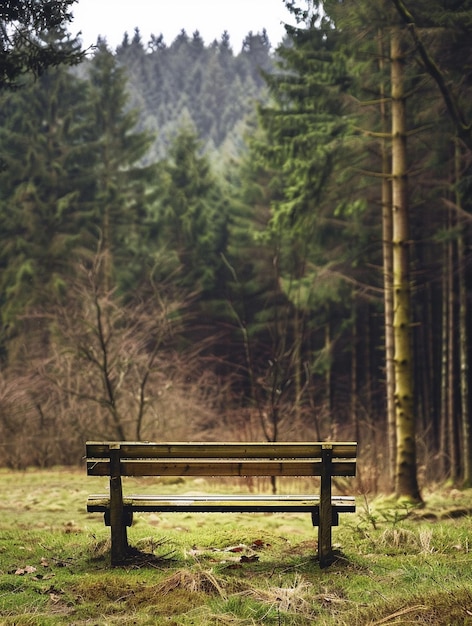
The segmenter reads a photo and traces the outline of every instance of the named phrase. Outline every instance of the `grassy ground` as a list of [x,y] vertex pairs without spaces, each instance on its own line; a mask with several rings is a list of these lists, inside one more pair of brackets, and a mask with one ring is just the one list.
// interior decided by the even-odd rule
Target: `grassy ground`
[[[340,558],[334,566],[321,571],[316,562],[316,534],[307,515],[175,514],[137,516],[129,534],[130,541],[141,554],[125,568],[109,567],[109,531],[98,514],[88,515],[84,509],[88,493],[107,491],[106,480],[85,477],[85,472],[58,469],[49,471],[0,472],[0,625],[156,625],[298,625],[313,624],[342,626],[415,624],[452,625],[472,624],[472,490],[425,493],[427,506],[419,510],[387,500],[357,497],[358,513],[341,516],[341,525],[333,531]],[[190,481],[179,484],[161,484],[158,491],[186,493],[213,489],[203,481]],[[152,492],[152,483],[144,478],[133,491],[140,491],[143,485]]]

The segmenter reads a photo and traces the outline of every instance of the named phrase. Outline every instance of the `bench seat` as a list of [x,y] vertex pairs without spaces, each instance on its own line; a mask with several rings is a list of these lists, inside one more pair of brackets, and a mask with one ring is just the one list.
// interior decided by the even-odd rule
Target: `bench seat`
[[[139,512],[185,512],[189,513],[204,512],[290,512],[311,513],[315,516],[319,516],[319,496],[313,495],[242,495],[127,495],[123,497],[123,510]],[[338,517],[339,513],[355,512],[355,498],[351,496],[332,496],[331,501],[333,509],[333,525],[338,525]],[[101,512],[106,514],[110,508],[110,498],[108,494],[93,494],[88,497],[87,506],[87,511],[91,513]]]

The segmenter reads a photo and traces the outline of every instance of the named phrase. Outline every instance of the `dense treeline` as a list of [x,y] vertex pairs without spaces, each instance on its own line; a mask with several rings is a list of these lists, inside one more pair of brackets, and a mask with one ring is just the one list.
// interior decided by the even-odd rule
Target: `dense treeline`
[[235,52],[227,31],[207,47],[198,31],[189,36],[184,29],[171,44],[167,45],[162,36],[151,36],[151,40],[146,44],[142,40],[139,30],[135,29],[133,38],[125,35],[116,52],[117,62],[126,68],[131,106],[140,109],[139,128],[148,130],[156,136],[153,146],[146,156],[147,161],[166,157],[171,141],[183,125],[191,125],[207,152],[214,153],[217,160],[239,153],[243,145],[243,134],[248,120],[254,113],[255,103],[264,98],[265,86],[262,71],[271,71],[273,64],[270,41],[265,31],[256,34],[249,32],[242,43],[241,49]]
[[[159,36],[144,45],[138,30],[112,53],[103,41],[78,70],[59,66],[13,92],[2,92],[0,134],[3,168],[0,173],[2,362],[0,427],[6,446],[5,464],[18,465],[79,459],[84,438],[236,438],[259,439],[358,438],[363,456],[360,479],[365,488],[392,485],[398,494],[420,499],[419,483],[448,478],[468,484],[472,478],[469,377],[471,308],[471,51],[472,5],[467,0],[405,3],[393,0],[338,2],[308,2],[308,11],[286,2],[298,16],[301,28],[289,28],[286,42],[274,53],[265,33],[249,36],[236,54],[226,36],[206,47],[198,34],[181,33],[168,47]],[[66,50],[76,44],[61,30],[47,33]]]
[[[242,129],[255,120],[255,101],[268,97],[260,71],[273,67],[268,36],[249,33],[239,54],[234,55],[226,35],[206,48],[197,33],[190,38],[183,31],[169,48],[157,37],[145,50],[137,32],[131,42],[126,36],[115,54],[100,39],[93,54],[77,68],[59,65],[35,79],[25,79],[17,90],[2,92],[0,139],[3,166],[0,172],[0,203],[3,227],[0,257],[2,333],[0,339],[2,374],[1,430],[5,446],[4,463],[15,465],[79,459],[84,437],[191,437],[208,430],[224,432],[227,418],[214,412],[227,404],[226,383],[212,359],[225,359],[214,334],[215,322],[227,324],[225,284],[229,275],[226,257],[234,196],[221,173],[243,149]],[[77,44],[61,27],[40,35],[63,59],[77,50]],[[156,137],[148,128],[163,129]]]

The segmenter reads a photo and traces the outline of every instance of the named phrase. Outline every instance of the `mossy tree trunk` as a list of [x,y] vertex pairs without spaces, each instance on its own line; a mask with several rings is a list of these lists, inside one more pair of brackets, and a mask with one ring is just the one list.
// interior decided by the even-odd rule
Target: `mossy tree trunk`
[[404,62],[400,29],[393,28],[391,36],[392,153],[392,205],[393,211],[392,234],[393,286],[393,317],[396,439],[395,489],[397,497],[405,497],[414,501],[421,501],[417,478],[416,457],[416,430],[414,408],[413,356],[411,334],[411,292],[409,262],[409,248],[410,242],[407,185],[407,149],[406,114],[404,80]]
[[[464,239],[464,233],[460,231],[457,244],[458,262],[459,302],[459,341],[460,375],[460,398],[462,425],[461,439],[462,467],[462,474],[463,486],[472,487],[472,437],[470,420],[469,401],[469,368],[468,333],[467,329],[468,309],[467,303],[468,299],[465,271],[465,263],[466,247]],[[462,214],[462,199],[458,184],[461,174],[461,143],[456,139],[455,146],[455,203],[458,215]]]
[[[395,383],[394,360],[393,313],[393,260],[392,251],[393,229],[392,202],[391,163],[390,152],[387,137],[389,130],[389,112],[387,108],[386,90],[383,82],[380,86],[380,109],[382,124],[381,154],[382,160],[382,185],[381,192],[382,216],[383,266],[384,306],[385,338],[385,369],[386,391],[387,421],[388,453],[389,479],[393,485],[395,473],[396,442],[395,421]],[[382,32],[379,32],[379,68],[383,74],[385,64],[384,60],[386,56]]]

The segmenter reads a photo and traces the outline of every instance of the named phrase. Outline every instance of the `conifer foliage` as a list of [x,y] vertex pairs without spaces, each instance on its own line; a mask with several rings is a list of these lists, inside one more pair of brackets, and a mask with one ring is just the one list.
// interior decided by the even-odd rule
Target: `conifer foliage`
[[43,36],[49,31],[66,27],[71,20],[71,7],[77,0],[4,0],[0,7],[0,89],[13,86],[17,83],[21,76],[30,71],[37,75],[41,74],[46,68],[64,63],[78,63],[83,57],[79,44],[73,49],[65,49],[51,41],[45,42]]

